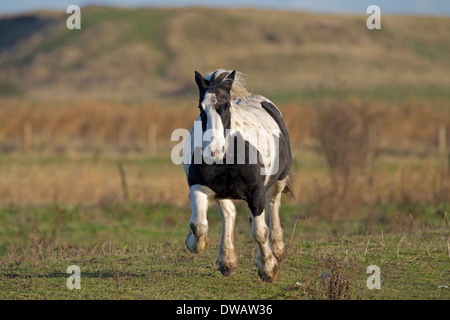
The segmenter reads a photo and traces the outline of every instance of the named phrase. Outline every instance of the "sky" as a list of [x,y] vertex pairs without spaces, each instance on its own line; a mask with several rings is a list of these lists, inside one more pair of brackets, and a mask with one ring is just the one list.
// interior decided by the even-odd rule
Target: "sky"
[[374,4],[380,7],[382,13],[389,14],[439,15],[450,16],[450,0],[336,0],[224,0],[125,0],[0,0],[0,15],[22,13],[45,9],[60,10],[65,11],[67,7],[74,4],[81,7],[89,5],[101,5],[119,7],[173,6],[241,7],[255,7],[268,9],[297,10],[305,11],[343,14],[347,13],[354,14],[366,14],[367,7]]

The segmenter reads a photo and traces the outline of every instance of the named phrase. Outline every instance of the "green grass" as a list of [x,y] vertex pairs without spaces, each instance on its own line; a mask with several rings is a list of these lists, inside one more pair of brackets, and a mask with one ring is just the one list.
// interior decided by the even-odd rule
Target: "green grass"
[[14,84],[6,82],[0,82],[0,96],[20,96],[23,94],[22,90],[19,85]]
[[[448,285],[450,280],[449,231],[448,215],[436,214],[437,208],[426,208],[413,218],[412,224],[393,218],[399,207],[394,204],[379,206],[376,217],[333,221],[316,218],[308,206],[282,207],[285,240],[289,256],[281,263],[279,276],[273,284],[262,283],[257,274],[255,263],[256,247],[250,237],[246,210],[242,205],[238,206],[238,218],[236,226],[236,243],[240,268],[232,278],[224,278],[215,265],[221,233],[221,220],[216,206],[210,209],[209,216],[211,245],[205,252],[195,255],[187,251],[184,244],[190,213],[189,208],[164,205],[147,205],[136,203],[114,203],[116,204],[88,206],[50,205],[38,207],[15,206],[5,207],[0,210],[0,299],[326,299],[330,297],[329,279],[338,279],[349,287],[347,293],[330,295],[338,299],[450,299],[450,290],[438,286]],[[65,272],[69,265],[78,265],[81,270],[81,290],[70,290],[65,286],[68,276]],[[373,263],[381,268],[381,290],[368,290],[366,268]],[[375,228],[367,229],[369,219],[376,220]]]
[[296,102],[300,104],[305,103],[309,103],[317,101],[335,101],[340,99],[343,94],[346,97],[359,98],[368,105],[373,105],[377,103],[383,103],[388,102],[401,103],[405,101],[426,101],[433,105],[441,103],[450,99],[450,89],[434,85],[430,86],[425,85],[420,87],[414,86],[376,87],[365,89],[353,89],[344,86],[340,91],[337,84],[336,88],[330,87],[321,87],[298,90],[278,90],[261,92],[267,97],[281,105],[287,103],[292,103]]

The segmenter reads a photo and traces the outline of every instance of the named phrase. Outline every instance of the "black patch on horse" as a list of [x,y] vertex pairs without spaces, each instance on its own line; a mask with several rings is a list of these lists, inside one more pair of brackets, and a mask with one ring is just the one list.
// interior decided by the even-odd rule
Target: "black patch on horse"
[[[243,164],[238,164],[238,137],[234,137],[234,150],[227,150],[226,154],[221,164],[214,163],[210,164],[205,163],[203,159],[201,164],[194,164],[194,154],[191,160],[191,164],[189,168],[188,181],[189,186],[197,184],[207,186],[215,192],[218,199],[237,199],[247,201],[249,207],[254,216],[260,215],[264,209],[265,203],[264,197],[265,191],[264,184],[265,176],[260,174],[261,170],[264,166],[261,160],[259,151],[247,141],[245,141],[245,160]],[[250,159],[256,159],[256,163],[251,163]],[[233,159],[232,164],[228,164],[231,162],[229,158]]]

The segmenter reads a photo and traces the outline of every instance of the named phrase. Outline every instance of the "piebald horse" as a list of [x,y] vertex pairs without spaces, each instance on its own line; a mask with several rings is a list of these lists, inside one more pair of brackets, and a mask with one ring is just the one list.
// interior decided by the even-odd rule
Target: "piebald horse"
[[[209,243],[207,213],[209,203],[215,200],[218,204],[223,224],[223,230],[217,263],[222,274],[230,277],[238,268],[234,238],[234,230],[236,211],[233,199],[246,201],[249,209],[250,233],[257,245],[258,252],[257,259],[258,274],[263,281],[271,282],[276,279],[278,271],[278,262],[284,257],[285,253],[279,210],[282,192],[293,193],[290,181],[290,173],[292,158],[289,136],[280,111],[273,103],[263,96],[252,94],[245,90],[243,74],[234,71],[219,69],[204,76],[195,71],[195,81],[199,90],[199,116],[192,129],[184,147],[183,164],[189,187],[189,196],[192,213],[189,224],[189,232],[185,242],[188,249],[194,253],[199,253],[207,247]],[[268,226],[265,219],[265,210],[266,206],[268,210]]]

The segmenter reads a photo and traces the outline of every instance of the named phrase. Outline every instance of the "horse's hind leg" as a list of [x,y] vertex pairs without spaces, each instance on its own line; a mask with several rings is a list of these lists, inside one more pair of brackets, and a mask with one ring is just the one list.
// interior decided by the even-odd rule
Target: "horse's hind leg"
[[285,249],[283,239],[283,234],[279,212],[280,205],[282,192],[286,185],[287,178],[277,182],[267,191],[266,196],[266,206],[268,207],[269,215],[268,224],[269,222],[269,239],[271,248],[274,255],[279,262],[284,258],[285,254]]
[[236,213],[236,209],[234,204],[232,200],[224,199],[217,199],[222,220],[223,226],[222,239],[219,248],[219,254],[217,259],[217,263],[221,272],[225,276],[230,276],[235,273],[238,268],[235,246],[234,237],[234,230]]
[[214,192],[210,188],[199,185],[193,185],[190,189],[189,197],[190,199],[192,213],[189,225],[189,233],[185,242],[188,249],[194,253],[199,253],[207,247],[209,243],[209,239],[207,235],[208,228],[207,213],[209,201],[214,197]]

